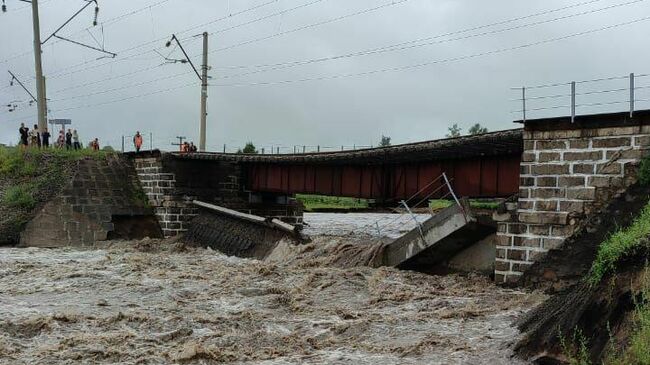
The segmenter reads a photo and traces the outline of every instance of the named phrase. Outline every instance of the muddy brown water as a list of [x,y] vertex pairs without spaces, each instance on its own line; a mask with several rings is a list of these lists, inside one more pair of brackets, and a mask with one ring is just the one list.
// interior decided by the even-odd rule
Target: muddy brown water
[[386,268],[351,267],[343,268],[329,264],[338,260],[324,257],[338,250],[321,249],[347,243],[348,238],[319,237],[310,245],[298,248],[285,248],[283,253],[266,262],[227,257],[215,251],[186,247],[179,243],[148,241],[112,243],[96,249],[0,249],[0,364],[7,364],[337,364],[524,364],[512,357],[511,346],[520,336],[512,321],[541,301],[538,296],[494,286],[487,278],[454,276],[438,277]]

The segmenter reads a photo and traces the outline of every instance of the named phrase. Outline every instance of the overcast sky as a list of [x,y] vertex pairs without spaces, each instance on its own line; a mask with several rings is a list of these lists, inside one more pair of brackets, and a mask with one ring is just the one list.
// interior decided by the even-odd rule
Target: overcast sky
[[[169,149],[176,135],[198,140],[200,83],[189,64],[167,64],[153,49],[172,58],[183,58],[179,48],[165,48],[165,41],[176,32],[198,68],[201,62],[201,31],[210,32],[210,76],[208,130],[208,150],[221,150],[225,143],[230,151],[250,140],[260,147],[283,146],[282,152],[292,151],[294,145],[333,147],[377,144],[382,134],[392,137],[393,143],[405,143],[444,137],[450,124],[457,123],[466,130],[477,121],[492,130],[510,129],[521,115],[512,111],[521,109],[520,102],[510,101],[521,96],[510,88],[650,72],[647,36],[650,30],[650,0],[578,0],[572,1],[466,0],[100,0],[99,25],[92,28],[92,5],[58,34],[117,53],[116,59],[99,59],[103,54],[52,38],[44,47],[43,56],[51,118],[71,118],[84,141],[97,137],[104,143],[119,147],[122,135],[131,135],[136,130],[153,134],[154,147]],[[30,5],[16,0],[6,0],[8,11],[0,16],[0,143],[16,143],[19,122],[35,123],[36,108],[19,86],[9,87],[11,69],[35,94]],[[41,0],[41,31],[44,39],[84,4],[83,0]],[[578,104],[622,102],[615,105],[579,107],[579,113],[626,110],[627,91],[578,96]],[[624,89],[628,84],[627,79],[578,85],[578,92]],[[530,109],[568,105],[569,97],[530,101]],[[530,90],[528,96],[563,95],[569,93],[569,86]],[[566,115],[570,111],[566,107],[530,112],[529,117]],[[637,92],[637,99],[650,99],[650,89]],[[347,57],[338,57],[379,48],[383,51]],[[637,79],[638,86],[650,85],[650,77]],[[11,113],[6,106],[12,101],[19,107]],[[638,108],[647,107],[650,103],[639,101]]]

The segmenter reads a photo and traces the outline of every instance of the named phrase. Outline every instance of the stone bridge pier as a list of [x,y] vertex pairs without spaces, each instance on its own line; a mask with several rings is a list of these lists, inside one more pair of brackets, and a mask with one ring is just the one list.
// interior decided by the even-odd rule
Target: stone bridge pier
[[162,228],[165,237],[175,236],[188,231],[190,222],[198,215],[198,209],[191,201],[198,200],[249,214],[280,219],[287,223],[302,226],[302,205],[287,196],[253,194],[244,188],[242,172],[240,166],[234,162],[220,162],[182,159],[177,159],[174,154],[168,154],[155,151],[129,155],[134,161],[137,175]]
[[613,198],[636,182],[639,162],[646,155],[650,146],[650,111],[639,111],[631,118],[629,113],[602,114],[577,117],[572,124],[570,118],[558,118],[529,120],[524,123],[524,147],[520,167],[520,185],[518,203],[506,214],[494,215],[498,221],[497,246],[495,268],[495,278],[498,283],[517,283],[527,269],[546,255],[549,250],[561,249],[565,240],[577,231],[588,215],[597,212],[609,203]]

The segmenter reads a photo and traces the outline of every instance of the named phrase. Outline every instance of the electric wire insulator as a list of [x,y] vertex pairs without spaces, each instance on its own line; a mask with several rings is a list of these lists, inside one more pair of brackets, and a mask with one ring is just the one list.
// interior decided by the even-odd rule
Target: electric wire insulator
[[95,10],[93,24],[93,26],[97,26],[98,25],[98,21],[99,7],[97,6],[96,5]]

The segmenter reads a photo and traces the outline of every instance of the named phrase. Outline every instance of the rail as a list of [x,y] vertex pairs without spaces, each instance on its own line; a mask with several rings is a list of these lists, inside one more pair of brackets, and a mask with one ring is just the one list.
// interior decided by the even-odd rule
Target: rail
[[[350,231],[347,235],[362,233],[366,233],[372,235],[371,231],[375,231],[378,237],[382,236],[382,231],[386,231],[396,226],[405,224],[405,219],[414,221],[422,236],[423,236],[422,225],[413,211],[420,207],[423,203],[427,202],[436,194],[446,188],[447,192],[438,199],[443,200],[452,197],[453,201],[461,210],[466,220],[468,219],[466,210],[457,197],[453,188],[452,183],[453,179],[449,179],[444,172],[417,192],[407,199],[400,201],[400,207],[404,210],[395,209],[395,212],[400,214],[395,217],[389,216],[381,218],[356,230]],[[434,189],[416,203],[412,205],[408,204],[422,193],[437,183],[441,185]],[[430,217],[436,214],[430,206],[429,211]]]
[[[585,80],[517,87],[510,88],[521,93],[519,98],[510,99],[510,101],[520,103],[521,109],[511,111],[511,113],[520,114],[523,122],[531,119],[531,114],[535,113],[535,117],[545,117],[542,112],[549,111],[566,110],[569,114],[573,123],[580,110],[594,109],[619,105],[627,105],[625,110],[629,111],[629,115],[632,119],[639,103],[650,102],[650,94],[642,95],[640,94],[650,89],[650,85],[637,85],[639,80],[647,78],[650,74],[640,74],[630,73],[629,75],[608,77]],[[625,81],[625,85],[614,85],[595,89],[593,85],[613,84]],[[540,90],[553,90],[553,92],[536,95],[532,95]],[[566,100],[565,104],[549,103],[557,100]],[[627,95],[618,97],[617,95],[623,93]]]

